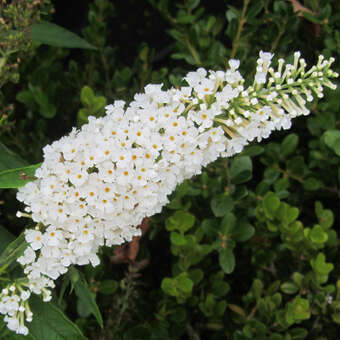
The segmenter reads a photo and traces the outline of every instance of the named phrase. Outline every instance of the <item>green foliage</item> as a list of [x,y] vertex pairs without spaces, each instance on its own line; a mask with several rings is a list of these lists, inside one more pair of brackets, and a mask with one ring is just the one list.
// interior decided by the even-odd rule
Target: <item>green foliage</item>
[[8,82],[12,82],[17,83],[19,80],[19,75],[18,68],[21,58],[32,52],[33,46],[29,32],[30,26],[39,21],[42,14],[46,14],[46,11],[51,11],[50,0],[36,1],[30,0],[24,1],[12,1],[8,3],[5,0],[0,3],[0,88]]
[[16,97],[17,101],[21,103],[26,105],[30,110],[34,111],[38,111],[41,116],[45,118],[49,119],[54,117],[56,113],[56,107],[51,101],[47,92],[43,91],[41,87],[32,85],[30,82],[28,85],[28,90],[25,90],[18,93]]
[[[148,231],[138,242],[139,252],[135,260],[117,261],[117,255],[122,249],[101,248],[99,266],[73,268],[56,287],[52,302],[44,303],[34,295],[31,304],[34,315],[27,339],[143,339],[152,340],[209,339],[258,340],[337,339],[340,320],[340,288],[339,271],[338,206],[340,182],[340,89],[310,106],[311,116],[296,119],[290,132],[277,132],[267,141],[255,142],[234,158],[219,160],[205,168],[199,176],[183,182],[169,198],[169,204],[161,213],[151,218]],[[26,248],[22,220],[16,219],[15,212],[21,208],[15,200],[15,188],[33,180],[35,171],[42,159],[41,147],[68,133],[75,124],[84,125],[90,116],[101,117],[106,105],[117,99],[129,101],[149,83],[163,83],[165,88],[183,85],[182,78],[186,72],[201,66],[216,70],[225,68],[228,58],[240,58],[242,73],[252,76],[258,51],[270,51],[293,62],[292,52],[299,49],[309,64],[315,62],[318,54],[340,58],[340,3],[329,0],[322,1],[305,0],[298,14],[292,2],[279,0],[267,1],[218,2],[151,0],[147,2],[95,0],[85,10],[77,9],[82,26],[54,20],[51,24],[49,0],[33,6],[33,1],[13,1],[1,7],[0,22],[0,100],[2,107],[0,115],[0,264],[1,284],[6,285],[15,280],[23,280],[23,274],[16,260]],[[24,339],[9,330],[0,320],[0,338],[7,340]],[[339,73],[339,61],[335,62],[335,70]]]
[[106,98],[102,96],[95,96],[93,90],[88,86],[84,86],[81,91],[80,98],[81,102],[84,107],[79,110],[77,118],[79,126],[88,122],[88,117],[93,116],[98,117],[104,113],[104,109],[106,105]]

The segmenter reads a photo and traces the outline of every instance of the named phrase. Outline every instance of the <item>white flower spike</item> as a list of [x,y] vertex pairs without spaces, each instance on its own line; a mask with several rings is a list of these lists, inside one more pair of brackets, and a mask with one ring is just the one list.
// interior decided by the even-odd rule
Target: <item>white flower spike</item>
[[244,89],[244,80],[238,70],[239,60],[229,60],[230,69],[224,71],[207,71],[201,68],[194,72],[189,72],[184,79],[188,85],[178,89],[162,90],[162,85],[147,84],[144,94],[136,94],[133,101],[126,107],[124,101],[117,101],[106,107],[106,115],[101,118],[90,117],[88,124],[44,148],[44,162],[36,172],[36,180],[19,189],[17,199],[25,203],[25,214],[19,212],[17,216],[31,217],[37,224],[36,228],[25,233],[29,245],[23,256],[17,260],[24,266],[27,282],[21,281],[2,291],[0,295],[0,313],[4,314],[9,329],[21,334],[27,334],[28,330],[24,323],[33,320],[28,303],[29,293],[42,294],[45,302],[51,299],[50,289],[54,287],[53,281],[66,272],[71,264],[84,265],[90,263],[94,266],[99,263],[98,251],[101,246],[119,245],[142,233],[138,227],[144,218],[158,213],[168,202],[167,196],[184,180],[200,173],[202,168],[220,157],[229,157],[242,151],[243,147],[255,139],[259,141],[267,137],[275,130],[290,128],[292,118],[310,113],[305,103],[312,100],[314,95],[321,98],[324,86],[335,88],[329,79],[338,75],[329,69],[334,59],[326,60],[321,56],[316,66],[306,71],[306,64],[297,51],[294,55],[294,65],[285,64],[280,58],[277,71],[270,67],[273,54],[260,51],[253,86]]

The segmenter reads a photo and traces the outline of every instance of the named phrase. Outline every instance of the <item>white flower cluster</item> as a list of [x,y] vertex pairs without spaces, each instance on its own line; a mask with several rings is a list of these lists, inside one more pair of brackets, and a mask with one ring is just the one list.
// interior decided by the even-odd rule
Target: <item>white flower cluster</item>
[[9,287],[2,290],[0,294],[0,313],[5,315],[4,320],[7,324],[7,327],[11,330],[17,333],[27,335],[28,333],[28,328],[25,326],[24,321],[31,322],[33,314],[30,309],[27,301],[30,296],[30,291],[28,290],[19,289],[14,285],[10,285]]
[[[184,78],[188,85],[178,89],[162,90],[162,85],[146,85],[144,93],[136,95],[127,108],[122,100],[106,107],[106,115],[101,118],[90,117],[88,124],[44,148],[44,162],[36,172],[36,180],[19,189],[17,198],[26,204],[25,210],[37,224],[37,228],[25,231],[28,248],[18,260],[23,266],[28,279],[28,290],[38,294],[42,293],[47,301],[50,296],[46,292],[48,287],[53,287],[53,281],[66,272],[71,264],[84,265],[90,263],[95,266],[99,263],[98,253],[99,247],[121,244],[140,234],[138,226],[144,218],[159,212],[169,202],[167,197],[183,180],[200,173],[202,168],[219,157],[229,157],[241,151],[246,144],[255,139],[260,140],[269,136],[272,130],[291,127],[291,118],[308,113],[301,92],[310,101],[313,92],[319,95],[323,85],[333,86],[327,78],[337,75],[329,69],[331,62],[320,59],[318,65],[305,74],[303,58],[298,69],[299,53],[295,54],[294,65],[287,65],[282,74],[283,63],[279,60],[279,68],[275,72],[270,66],[272,54],[261,52],[253,85],[245,89],[244,80],[238,70],[239,60],[230,60],[228,71],[207,71],[202,68],[190,73]],[[26,333],[25,328],[12,326],[16,315],[6,302],[8,295],[3,293],[1,313],[6,315],[8,326],[20,333]],[[265,88],[268,74],[270,78]],[[27,322],[32,317],[28,314]]]

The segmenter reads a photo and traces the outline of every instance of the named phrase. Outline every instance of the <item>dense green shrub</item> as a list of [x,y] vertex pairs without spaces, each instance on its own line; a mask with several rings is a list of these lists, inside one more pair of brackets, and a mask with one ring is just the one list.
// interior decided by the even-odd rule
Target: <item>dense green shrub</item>
[[[211,163],[202,174],[178,186],[166,208],[147,222],[148,229],[140,240],[124,247],[101,249],[101,265],[72,268],[58,283],[52,303],[46,304],[35,298],[31,304],[38,320],[30,328],[28,339],[153,339],[256,339],[260,340],[337,339],[340,320],[340,269],[336,261],[339,256],[338,217],[340,174],[340,97],[338,91],[327,92],[322,102],[312,104],[310,117],[296,118],[290,131],[273,133],[270,140],[248,146],[240,155]],[[148,83],[164,83],[165,87],[179,86],[185,73],[200,66],[216,70],[225,68],[229,58],[240,58],[243,73],[253,77],[258,51],[265,50],[292,61],[294,51],[300,50],[309,65],[315,63],[319,54],[338,58],[340,47],[340,3],[329,0],[284,1],[280,0],[208,1],[190,0],[128,1],[112,3],[108,0],[94,0],[81,13],[86,24],[68,27],[79,36],[60,28],[69,24],[60,19],[57,26],[51,23],[58,15],[57,1],[55,17],[51,16],[51,4],[43,1],[45,7],[26,7],[25,16],[19,17],[18,2],[0,7],[0,103],[0,172],[42,162],[42,146],[68,133],[72,126],[85,124],[89,115],[102,116],[106,104],[120,98],[128,101]],[[14,216],[21,207],[15,198],[15,190],[0,189],[0,279],[4,285],[17,277],[20,270],[15,261],[23,247],[21,233],[26,225]],[[6,41],[13,41],[1,20],[12,23],[15,39],[21,39],[18,49],[5,50]],[[9,331],[1,319],[0,338],[9,340],[24,338]],[[35,168],[25,170],[22,180],[32,180]],[[12,57],[21,57],[20,65],[13,67]],[[25,30],[29,27],[30,35],[20,35],[16,30]],[[339,72],[339,62],[335,61],[334,70]]]

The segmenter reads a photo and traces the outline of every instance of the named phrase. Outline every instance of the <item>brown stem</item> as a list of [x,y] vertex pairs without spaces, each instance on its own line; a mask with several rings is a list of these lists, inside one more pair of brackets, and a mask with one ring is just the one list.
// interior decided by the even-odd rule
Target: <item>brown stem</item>
[[244,0],[244,2],[242,10],[241,17],[239,21],[237,32],[235,39],[233,40],[232,49],[230,57],[230,59],[233,59],[235,56],[237,52],[239,45],[239,43],[240,39],[244,24],[246,23],[246,14],[247,8],[249,4],[250,0]]

